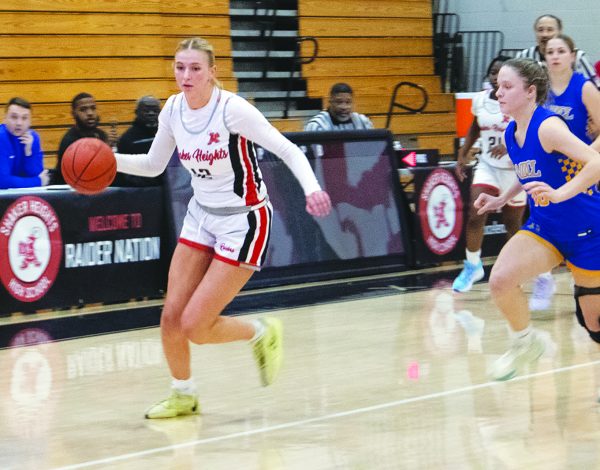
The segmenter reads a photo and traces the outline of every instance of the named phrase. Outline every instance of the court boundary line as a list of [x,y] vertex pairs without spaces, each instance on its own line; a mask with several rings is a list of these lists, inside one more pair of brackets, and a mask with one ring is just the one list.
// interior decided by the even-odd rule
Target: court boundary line
[[489,381],[484,383],[398,400],[324,415],[260,428],[217,436],[135,452],[58,467],[54,470],[72,470],[113,463],[179,449],[198,446],[223,441],[269,433],[274,431],[293,428],[315,423],[343,418],[350,416],[397,407],[407,404],[439,398],[476,390],[517,382],[522,382],[533,378],[599,365],[600,359],[585,363],[577,364],[535,373],[518,376],[508,381]]

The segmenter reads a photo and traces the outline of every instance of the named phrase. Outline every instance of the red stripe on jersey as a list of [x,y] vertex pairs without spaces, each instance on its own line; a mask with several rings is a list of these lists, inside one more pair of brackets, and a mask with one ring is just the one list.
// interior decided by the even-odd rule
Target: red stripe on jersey
[[251,163],[248,148],[248,140],[244,137],[240,136],[240,145],[242,152],[242,159],[245,172],[245,203],[249,206],[254,205],[260,202],[257,184],[255,178],[252,162]]
[[258,264],[262,254],[266,247],[265,246],[269,224],[268,216],[269,217],[268,211],[266,205],[257,211],[259,219],[257,225],[258,233],[252,249],[252,253],[248,263],[256,265]]

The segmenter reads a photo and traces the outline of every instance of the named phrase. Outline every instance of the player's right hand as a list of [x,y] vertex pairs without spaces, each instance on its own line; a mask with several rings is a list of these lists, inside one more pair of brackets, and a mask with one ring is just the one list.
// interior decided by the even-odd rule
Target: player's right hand
[[493,196],[489,194],[485,193],[481,193],[478,197],[474,202],[474,206],[477,210],[477,214],[480,215],[500,209],[504,204],[500,196]]
[[306,196],[306,211],[311,215],[319,217],[325,217],[330,213],[331,209],[331,201],[329,196],[327,192],[323,191],[316,191]]

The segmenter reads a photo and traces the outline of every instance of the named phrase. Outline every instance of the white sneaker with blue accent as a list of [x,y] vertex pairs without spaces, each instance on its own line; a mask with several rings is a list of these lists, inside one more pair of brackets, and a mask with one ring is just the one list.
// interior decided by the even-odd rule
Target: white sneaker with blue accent
[[453,290],[457,292],[465,292],[469,291],[474,283],[482,279],[485,275],[485,274],[481,260],[478,264],[473,264],[466,260],[465,259],[463,269],[459,275],[454,281],[452,285]]
[[532,295],[529,299],[529,310],[534,311],[547,310],[551,305],[552,298],[556,290],[556,284],[552,274],[542,274],[537,277],[534,282]]
[[509,380],[519,373],[523,372],[526,367],[538,360],[545,350],[545,344],[542,338],[533,330],[527,338],[514,340],[508,351],[501,356],[493,363],[489,372],[490,377],[494,380],[500,381]]

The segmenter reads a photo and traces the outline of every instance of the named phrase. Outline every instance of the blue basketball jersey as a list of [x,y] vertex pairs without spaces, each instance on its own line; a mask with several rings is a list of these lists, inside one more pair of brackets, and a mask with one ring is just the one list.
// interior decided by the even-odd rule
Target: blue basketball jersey
[[[506,146],[518,177],[522,184],[532,181],[542,181],[556,189],[570,180],[582,169],[580,164],[557,152],[547,153],[542,147],[539,137],[539,127],[546,119],[557,115],[543,107],[537,107],[528,126],[524,143],[521,148],[515,140],[516,123],[512,120],[506,129],[505,136]],[[600,234],[600,193],[591,187],[572,198],[557,204],[544,200],[534,201],[532,197],[528,194],[528,200],[530,211],[530,218],[524,227],[538,233],[543,232],[558,240],[566,240],[577,239],[593,233]]]
[[587,109],[582,99],[582,87],[589,80],[580,73],[574,72],[567,87],[561,95],[556,95],[550,90],[547,102],[544,106],[563,118],[571,131],[575,135],[587,144],[590,144],[592,140],[588,134],[586,129],[589,116]]

